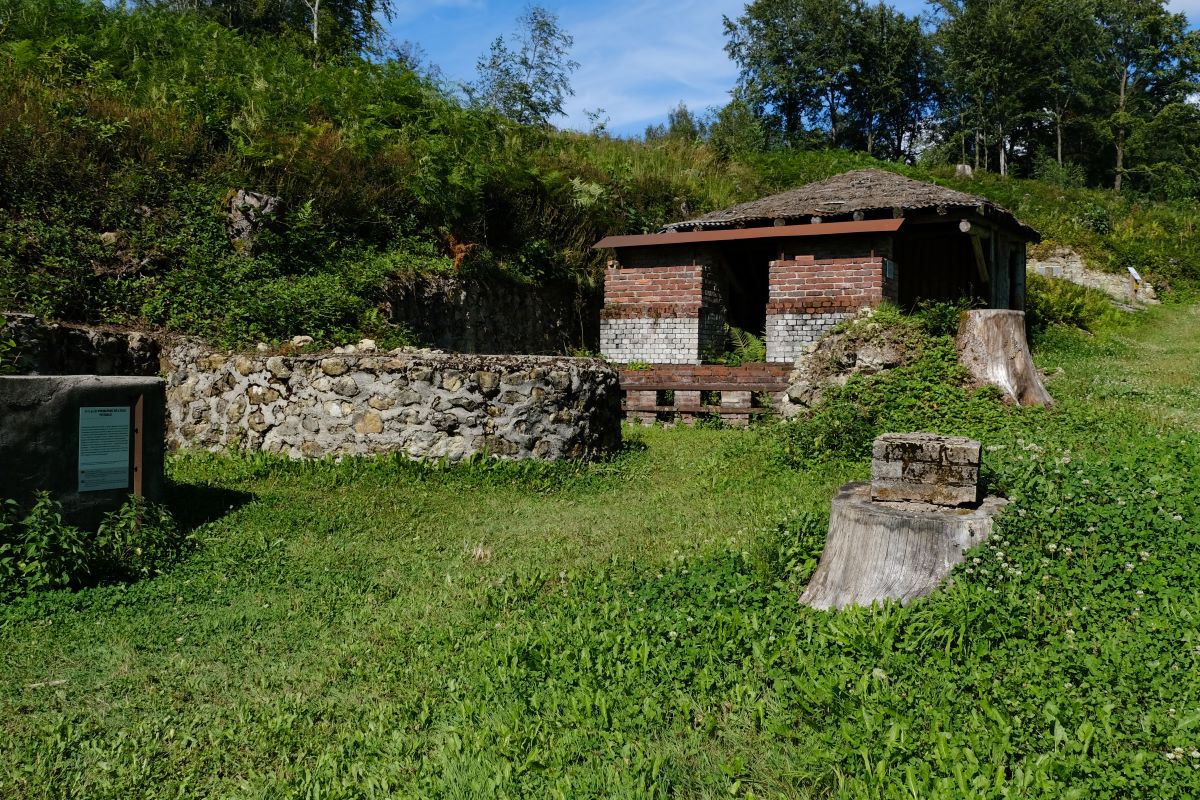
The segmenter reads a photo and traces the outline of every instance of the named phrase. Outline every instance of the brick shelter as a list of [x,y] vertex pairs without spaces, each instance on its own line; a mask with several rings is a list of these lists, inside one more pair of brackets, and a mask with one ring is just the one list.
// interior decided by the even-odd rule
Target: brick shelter
[[889,301],[910,308],[925,300],[971,299],[988,308],[1024,309],[1026,245],[1041,237],[1009,212],[986,199],[879,170],[851,171],[830,179],[670,225],[655,234],[607,237],[594,246],[614,251],[605,276],[605,303],[601,316],[601,353],[611,361],[668,365],[700,364],[724,350],[726,323],[766,338],[768,362],[790,364],[810,343],[863,308]]

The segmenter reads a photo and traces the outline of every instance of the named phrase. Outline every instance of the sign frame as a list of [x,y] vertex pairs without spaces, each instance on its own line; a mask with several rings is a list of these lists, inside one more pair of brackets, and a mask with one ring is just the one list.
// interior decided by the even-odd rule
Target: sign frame
[[81,493],[119,490],[124,491],[139,488],[134,468],[135,417],[134,409],[127,405],[80,406],[78,418],[77,491]]

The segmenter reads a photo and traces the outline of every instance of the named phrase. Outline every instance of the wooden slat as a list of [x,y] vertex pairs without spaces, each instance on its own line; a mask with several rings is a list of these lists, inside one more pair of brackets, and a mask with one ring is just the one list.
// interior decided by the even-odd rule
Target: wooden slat
[[770,413],[772,409],[747,406],[729,406],[685,405],[681,406],[669,405],[656,405],[654,406],[626,406],[623,411],[642,413],[669,413],[694,414],[698,413],[743,416],[750,414],[765,414]]
[[622,388],[628,391],[763,391],[777,392],[786,390],[789,385],[787,381],[771,382],[739,383],[689,382],[685,383],[676,381],[670,382],[659,381],[654,383],[622,384]]

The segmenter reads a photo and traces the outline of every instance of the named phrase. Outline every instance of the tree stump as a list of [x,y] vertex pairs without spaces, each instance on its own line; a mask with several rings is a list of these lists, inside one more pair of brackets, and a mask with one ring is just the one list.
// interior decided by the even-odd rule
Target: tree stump
[[861,482],[845,485],[833,500],[828,535],[820,563],[799,601],[819,610],[840,609],[848,605],[866,605],[891,599],[903,603],[936,590],[954,566],[962,561],[964,551],[985,541],[992,529],[992,518],[1008,501],[990,496],[975,508],[954,508],[918,502],[873,502],[871,483]]
[[978,381],[999,387],[1008,399],[1021,405],[1049,406],[1053,404],[1053,399],[1044,386],[1031,358],[1025,334],[1024,313],[1020,311],[988,309],[967,312],[962,315],[957,336],[957,346],[960,363],[969,370]]

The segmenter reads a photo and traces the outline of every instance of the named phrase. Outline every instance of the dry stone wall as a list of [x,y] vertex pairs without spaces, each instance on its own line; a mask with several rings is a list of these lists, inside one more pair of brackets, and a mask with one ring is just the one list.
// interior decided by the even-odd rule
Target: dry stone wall
[[48,322],[33,315],[13,312],[0,312],[0,339],[13,340],[15,348],[5,355],[20,374],[55,375],[69,375],[73,374],[155,376],[159,373],[160,345],[146,334]]
[[1101,291],[1120,303],[1143,304],[1154,304],[1159,301],[1153,288],[1149,283],[1135,284],[1129,275],[1114,274],[1088,268],[1082,256],[1070,248],[1054,248],[1040,257],[1029,257],[1027,264],[1027,271],[1050,278],[1056,278]]
[[214,353],[192,343],[175,348],[167,357],[172,366],[167,389],[169,446],[217,450],[231,447],[285,454],[294,458],[402,452],[413,458],[460,460],[478,453],[513,459],[591,458],[620,445],[620,399],[617,373],[600,360],[557,357],[416,353],[322,356],[257,356]]
[[461,276],[423,275],[396,282],[389,291],[388,300],[392,321],[408,328],[419,341],[447,351],[488,354],[563,354],[575,348],[597,349],[599,340],[600,292],[572,285],[525,285],[498,277],[472,278]]

